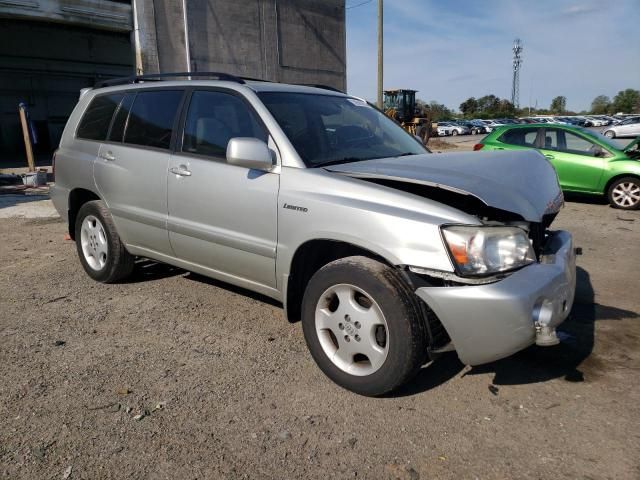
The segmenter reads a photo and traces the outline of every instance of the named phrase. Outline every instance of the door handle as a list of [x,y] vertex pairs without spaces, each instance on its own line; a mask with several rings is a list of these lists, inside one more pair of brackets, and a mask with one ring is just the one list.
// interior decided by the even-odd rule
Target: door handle
[[114,161],[115,159],[115,157],[111,151],[108,151],[100,154],[100,158],[101,158],[107,161]]
[[169,172],[180,176],[191,176],[192,174],[185,165],[181,165],[178,167],[173,167],[169,169]]

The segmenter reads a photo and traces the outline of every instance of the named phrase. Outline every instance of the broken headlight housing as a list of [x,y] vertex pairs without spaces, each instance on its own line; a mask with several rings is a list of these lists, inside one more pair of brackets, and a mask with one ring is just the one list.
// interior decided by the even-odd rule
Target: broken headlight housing
[[457,270],[461,276],[484,276],[509,271],[535,262],[536,258],[534,251],[526,231],[518,227],[498,226],[443,226],[442,231],[443,237],[448,248],[452,260]]

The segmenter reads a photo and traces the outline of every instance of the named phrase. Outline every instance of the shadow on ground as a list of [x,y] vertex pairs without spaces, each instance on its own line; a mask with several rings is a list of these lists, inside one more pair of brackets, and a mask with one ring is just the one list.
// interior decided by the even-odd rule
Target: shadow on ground
[[263,303],[279,307],[282,307],[282,303],[265,295],[221,281],[200,275],[189,271],[185,278],[196,282],[203,283],[241,295]]
[[185,274],[187,272],[182,269],[165,263],[161,263],[146,259],[138,259],[135,264],[134,271],[131,277],[127,279],[126,283],[137,283],[148,282]]

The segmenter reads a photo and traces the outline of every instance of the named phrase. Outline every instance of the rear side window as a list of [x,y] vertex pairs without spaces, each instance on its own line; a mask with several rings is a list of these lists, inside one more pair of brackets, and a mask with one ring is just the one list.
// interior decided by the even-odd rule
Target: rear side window
[[124,95],[122,94],[113,94],[111,95],[104,95],[96,97],[92,100],[85,112],[81,120],[77,130],[77,137],[83,139],[105,141],[109,127],[111,123],[112,117],[117,107]]
[[234,95],[215,91],[195,91],[192,95],[185,123],[182,151],[213,156],[224,156],[229,140],[236,137],[250,137],[257,138],[266,142],[267,138],[266,132],[250,109],[241,99]]
[[124,141],[129,144],[169,149],[174,121],[183,92],[179,90],[161,90],[159,91],[142,91],[137,93],[129,114]]
[[539,129],[535,128],[514,128],[505,132],[500,136],[499,141],[507,144],[526,147],[535,147],[535,143]]

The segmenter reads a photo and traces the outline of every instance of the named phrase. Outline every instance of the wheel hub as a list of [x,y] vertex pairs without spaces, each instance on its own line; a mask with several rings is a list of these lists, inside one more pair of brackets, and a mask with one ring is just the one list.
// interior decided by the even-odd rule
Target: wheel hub
[[105,265],[107,261],[108,249],[108,244],[106,234],[102,223],[94,215],[89,215],[82,221],[80,239],[83,256],[87,264],[94,270],[101,270]]
[[637,185],[631,182],[624,182],[616,186],[613,191],[612,194],[613,199],[616,204],[623,207],[631,207],[640,202],[640,186]]
[[340,284],[331,287],[324,292],[317,303],[315,315],[317,335],[324,352],[331,361],[340,369],[350,374],[358,376],[370,375],[383,366],[388,353],[388,330],[386,320],[380,308],[370,295],[360,288],[346,284]]

